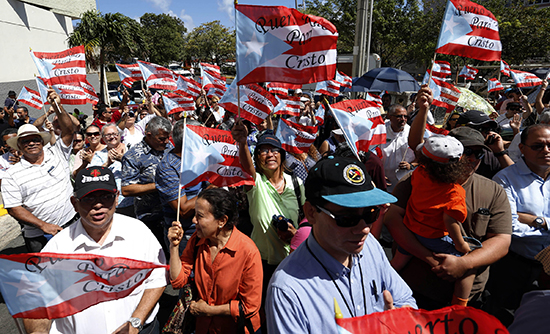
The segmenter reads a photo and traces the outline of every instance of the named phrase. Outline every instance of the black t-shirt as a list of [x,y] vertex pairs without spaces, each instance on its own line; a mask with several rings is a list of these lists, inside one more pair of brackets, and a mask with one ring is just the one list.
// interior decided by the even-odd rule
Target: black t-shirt
[[502,169],[500,163],[496,157],[494,156],[493,152],[487,152],[486,150],[486,153],[483,158],[478,169],[477,169],[476,173],[480,175],[484,176],[489,179],[492,179],[495,174]]

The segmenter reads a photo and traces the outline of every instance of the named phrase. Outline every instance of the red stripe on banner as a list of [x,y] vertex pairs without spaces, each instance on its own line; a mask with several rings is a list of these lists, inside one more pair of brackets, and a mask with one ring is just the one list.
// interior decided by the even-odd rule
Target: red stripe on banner
[[499,61],[501,58],[501,51],[494,51],[473,47],[466,46],[459,44],[448,43],[436,50],[436,54],[437,53],[460,56],[479,60],[488,61]]
[[59,63],[55,64],[53,70],[59,69],[74,68],[74,67],[78,68],[82,68],[86,66],[85,60],[74,60],[72,61],[71,61],[63,63]]

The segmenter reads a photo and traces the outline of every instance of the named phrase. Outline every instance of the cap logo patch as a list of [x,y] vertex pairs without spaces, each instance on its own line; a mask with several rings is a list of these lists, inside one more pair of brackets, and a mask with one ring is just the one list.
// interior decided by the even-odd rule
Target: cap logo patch
[[363,172],[360,167],[354,164],[350,164],[345,167],[343,172],[343,176],[346,181],[351,184],[356,185],[362,185],[365,181],[365,177]]
[[102,174],[98,171],[100,170],[95,169],[93,170],[92,170],[90,174],[92,175],[90,176],[97,177]]
[[83,175],[81,183],[97,182],[108,182],[109,180],[109,174],[107,174],[100,176],[96,176],[92,177]]

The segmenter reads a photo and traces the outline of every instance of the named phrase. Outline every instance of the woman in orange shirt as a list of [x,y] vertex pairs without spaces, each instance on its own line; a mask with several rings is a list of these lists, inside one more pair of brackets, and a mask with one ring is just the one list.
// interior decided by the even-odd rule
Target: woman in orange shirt
[[[174,289],[182,288],[187,282],[195,263],[194,271],[199,300],[190,303],[190,312],[197,317],[195,334],[210,333],[237,333],[240,303],[242,306],[246,320],[251,322],[254,332],[260,327],[259,307],[261,302],[262,280],[262,267],[260,254],[254,242],[235,227],[238,218],[236,200],[228,191],[220,188],[204,190],[198,195],[195,205],[195,216],[192,221],[196,224],[196,231],[191,237],[180,259],[178,249],[183,233],[181,225],[175,221],[167,233],[170,243],[170,279]],[[195,252],[196,258],[192,259]]]

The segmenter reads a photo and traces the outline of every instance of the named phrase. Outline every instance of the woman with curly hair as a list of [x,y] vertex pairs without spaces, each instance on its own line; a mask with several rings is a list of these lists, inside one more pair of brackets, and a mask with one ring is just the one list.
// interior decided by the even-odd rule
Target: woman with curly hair
[[[467,211],[465,200],[466,194],[460,183],[468,167],[468,160],[462,157],[464,149],[461,143],[455,137],[435,135],[429,138],[417,148],[420,166],[411,175],[412,193],[406,209],[404,223],[416,236],[423,245],[434,252],[461,256],[471,251],[470,247],[462,236],[460,224],[466,219]],[[474,273],[467,272],[465,276],[456,281],[452,303],[466,306],[475,276]],[[399,248],[391,262],[392,266],[398,271],[403,268],[411,256],[404,250]]]

